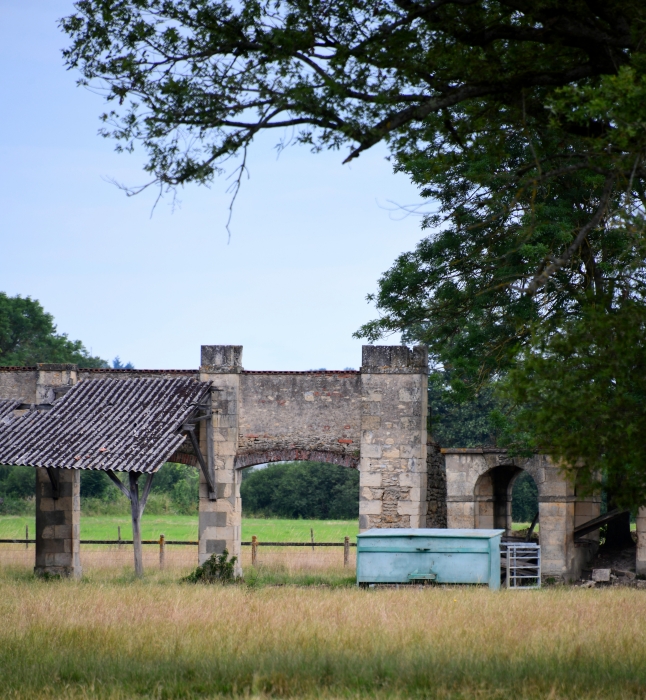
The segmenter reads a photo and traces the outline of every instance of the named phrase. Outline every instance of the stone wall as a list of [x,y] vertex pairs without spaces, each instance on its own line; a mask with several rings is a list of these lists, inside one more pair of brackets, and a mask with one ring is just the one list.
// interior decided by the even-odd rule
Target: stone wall
[[21,400],[25,403],[36,403],[36,393],[38,377],[38,368],[22,368],[0,367],[0,398],[5,399]]
[[353,467],[358,466],[361,431],[361,375],[358,371],[335,372],[322,371],[318,372],[242,372],[240,376],[240,391],[241,395],[238,444],[236,468],[260,463],[298,459],[331,462]]
[[426,528],[447,528],[447,492],[445,459],[438,443],[430,441],[427,444],[427,507]]

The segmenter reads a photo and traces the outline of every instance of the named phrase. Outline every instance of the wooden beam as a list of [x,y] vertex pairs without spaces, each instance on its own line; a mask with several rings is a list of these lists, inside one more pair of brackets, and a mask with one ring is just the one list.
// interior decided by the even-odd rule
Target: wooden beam
[[194,433],[194,425],[186,424],[182,428],[188,433],[194,450],[208,486],[208,494],[209,500],[213,501],[217,500],[213,479],[206,462],[201,452],[198,441]]
[[46,470],[51,483],[52,489],[52,498],[56,501],[59,497],[59,493],[60,491],[59,486],[60,482],[58,469],[50,467],[47,467]]
[[620,510],[619,508],[615,508],[607,513],[597,517],[585,523],[574,528],[574,538],[583,536],[598,529],[603,525],[623,516],[630,511],[626,510]]
[[143,516],[144,511],[149,494],[151,489],[152,483],[155,473],[153,472],[148,472],[146,482],[144,486],[144,490],[140,500],[140,515]]
[[105,472],[108,476],[124,495],[130,500],[130,492],[128,489],[117,476],[114,471],[110,470],[105,470]]

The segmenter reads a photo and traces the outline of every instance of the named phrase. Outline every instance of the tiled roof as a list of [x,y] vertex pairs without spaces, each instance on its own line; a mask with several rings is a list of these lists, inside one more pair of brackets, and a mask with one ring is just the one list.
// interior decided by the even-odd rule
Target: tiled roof
[[192,415],[209,392],[210,384],[187,378],[136,378],[132,379],[96,379],[79,382],[47,411],[32,410],[7,424],[0,423],[0,464],[82,469],[148,472],[154,472],[174,453],[185,439],[179,432],[184,421]]

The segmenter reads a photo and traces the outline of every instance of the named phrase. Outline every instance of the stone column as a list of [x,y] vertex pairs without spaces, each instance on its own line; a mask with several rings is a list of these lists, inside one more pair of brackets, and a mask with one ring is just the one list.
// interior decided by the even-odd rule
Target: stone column
[[212,415],[211,426],[206,421],[205,430],[201,430],[203,452],[206,446],[206,461],[213,473],[217,500],[209,500],[206,481],[202,473],[200,480],[199,518],[199,563],[203,563],[214,553],[221,554],[226,548],[230,556],[238,556],[238,573],[240,573],[241,529],[240,475],[234,470],[234,462],[238,444],[239,376],[241,372],[242,346],[201,346],[200,380],[213,382],[212,395]]
[[360,531],[375,527],[421,528],[426,526],[427,502],[427,420],[427,391],[428,357],[426,348],[419,346],[411,350],[405,346],[363,346],[361,372],[362,402],[360,461]]
[[[38,468],[36,488],[36,548],[35,573],[79,577],[82,573],[80,559],[80,471],[72,469],[54,469],[53,474],[58,481],[58,498],[54,498],[54,493],[51,481],[46,469]],[[36,392],[36,404],[52,404],[77,382],[77,366],[73,364],[39,364]]]
[[537,483],[539,506],[539,540],[541,548],[542,575],[567,581],[578,578],[580,571],[576,558],[574,541],[575,503],[577,499],[574,493],[574,487],[548,455],[538,455],[534,458],[536,465],[531,473]]
[[637,545],[636,550],[636,575],[646,575],[646,507],[641,507],[638,511],[636,520]]
[[82,573],[80,561],[80,471],[72,469],[55,469],[58,479],[58,498],[53,498],[53,487],[46,469],[37,467],[36,502],[36,544],[35,573],[39,575],[45,574],[80,577]]

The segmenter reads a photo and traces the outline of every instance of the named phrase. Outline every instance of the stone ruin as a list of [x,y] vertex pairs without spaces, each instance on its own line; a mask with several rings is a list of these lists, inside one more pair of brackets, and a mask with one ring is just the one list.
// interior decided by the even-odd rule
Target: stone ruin
[[[98,378],[121,379],[187,376],[211,384],[208,412],[193,425],[195,440],[186,440],[168,460],[197,466],[202,463],[199,504],[199,563],[226,549],[233,555],[240,555],[242,505],[240,495],[241,470],[249,466],[278,461],[307,460],[329,462],[360,470],[359,528],[398,527],[501,528],[511,533],[511,497],[514,479],[525,470],[533,477],[538,489],[540,536],[544,575],[563,580],[576,579],[598,547],[599,529],[577,539],[575,530],[600,515],[600,497],[580,498],[571,484],[547,455],[536,455],[529,459],[510,458],[504,451],[493,449],[443,449],[427,435],[427,349],[420,346],[363,346],[361,370],[325,371],[246,371],[242,365],[242,346],[202,346],[200,369],[191,370],[80,369],[73,365],[44,364],[29,368],[0,368],[0,399],[17,401],[16,412],[48,406],[77,382]],[[45,469],[37,468],[37,520],[60,523],[54,527],[37,529],[36,559],[38,571],[54,570],[53,557],[44,554],[56,551],[56,568],[79,574],[80,472],[76,469],[60,469],[60,497],[52,499],[51,484]],[[646,572],[646,551],[637,546],[637,573]],[[639,514],[638,531],[646,530],[646,512]]]

